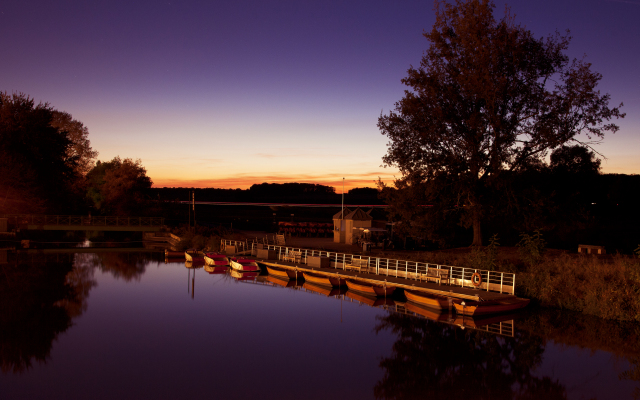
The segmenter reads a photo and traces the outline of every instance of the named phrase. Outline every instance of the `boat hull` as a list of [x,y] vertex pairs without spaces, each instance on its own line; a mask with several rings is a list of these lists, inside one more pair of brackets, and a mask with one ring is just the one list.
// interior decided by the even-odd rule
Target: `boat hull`
[[279,279],[292,280],[296,280],[302,278],[302,272],[300,271],[274,267],[270,266],[267,266],[267,270],[269,274],[281,278]]
[[259,272],[260,268],[256,262],[252,260],[246,259],[230,259],[230,266],[235,270],[243,272]]
[[324,295],[330,297],[346,293],[346,289],[342,289],[338,287],[334,287],[326,285],[318,285],[314,283],[306,282],[305,282],[302,287],[310,291]]
[[424,306],[439,310],[449,309],[449,298],[442,296],[434,295],[422,292],[417,291],[405,290],[405,295],[408,301]]
[[410,302],[406,302],[404,305],[405,309],[409,311],[424,317],[430,320],[441,322],[449,320],[449,312],[441,312],[444,310],[436,309],[431,307],[427,307],[419,304]]
[[221,254],[217,253],[204,253],[204,257],[203,255],[204,260],[207,265],[218,266],[229,266],[229,261],[227,257]]
[[229,270],[229,266],[218,266],[206,264],[204,266],[204,270],[210,274],[224,274]]
[[229,273],[231,277],[239,281],[252,281],[256,279],[258,277],[259,273],[254,271],[252,272],[243,272],[236,270],[231,269]]
[[204,259],[203,255],[196,253],[194,253],[184,252],[185,257],[185,261],[194,263],[195,264],[200,264],[200,265],[204,263]]
[[333,276],[327,276],[306,272],[303,273],[305,281],[318,285],[337,287],[341,287],[346,286],[346,279]]
[[457,314],[461,315],[472,316],[494,314],[512,311],[522,308],[529,304],[530,300],[516,297],[512,297],[504,300],[488,301],[483,302],[471,301],[464,301],[465,305],[462,305],[463,301],[457,299],[454,303]]
[[380,297],[381,296],[390,296],[394,291],[396,287],[390,286],[386,286],[370,284],[349,279],[345,282],[350,290],[363,293],[372,296]]

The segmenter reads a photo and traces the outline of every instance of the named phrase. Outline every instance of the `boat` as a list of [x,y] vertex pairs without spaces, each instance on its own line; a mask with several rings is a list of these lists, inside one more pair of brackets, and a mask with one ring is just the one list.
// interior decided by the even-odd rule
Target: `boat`
[[338,287],[346,286],[346,279],[335,276],[324,275],[315,273],[307,272],[303,272],[303,274],[305,281],[318,285]]
[[356,291],[372,296],[389,296],[395,291],[395,287],[391,286],[371,284],[359,281],[348,279],[346,283],[349,289],[349,290]]
[[461,315],[472,316],[492,314],[513,311],[524,307],[529,304],[530,300],[514,296],[510,296],[500,300],[479,301],[456,299],[454,301],[454,305],[457,314]]
[[301,271],[293,270],[284,268],[280,268],[271,266],[267,266],[267,270],[269,274],[280,278],[281,279],[289,280],[291,279],[295,280],[299,279],[303,276]]
[[239,281],[255,280],[256,278],[259,274],[259,272],[254,271],[248,272],[244,272],[232,269],[229,272],[230,276]]
[[207,265],[220,266],[229,266],[229,261],[226,255],[220,254],[221,253],[209,252],[204,252],[204,260]]
[[361,292],[351,291],[353,290],[348,290],[345,294],[345,296],[358,301],[358,302],[374,307],[385,305],[395,305],[394,301],[390,298],[382,297],[378,297],[370,295],[367,295]]
[[210,274],[222,274],[226,273],[229,269],[229,267],[227,266],[218,266],[206,264],[204,266],[204,270]]
[[429,307],[434,309],[441,310],[449,309],[450,305],[449,304],[449,297],[432,294],[420,291],[410,290],[405,290],[404,293],[408,301],[419,304],[423,306]]
[[254,272],[259,272],[260,268],[256,262],[252,259],[248,259],[236,258],[234,257],[229,259],[230,265],[232,268],[238,271],[249,272],[253,271]]
[[193,249],[189,249],[184,252],[186,262],[192,262],[195,264],[200,264],[204,263],[204,257],[201,252],[197,251]]
[[299,286],[298,282],[294,279],[291,280],[287,278],[288,279],[281,278],[278,276],[277,276],[270,275],[266,276],[266,281],[278,286],[287,287],[295,287]]
[[165,257],[168,258],[173,258],[182,257],[184,256],[184,252],[176,251],[171,251],[167,249],[165,249]]
[[325,285],[318,285],[314,283],[305,282],[302,287],[313,292],[318,293],[330,297],[331,297],[346,293],[346,289],[342,289],[338,287],[332,287]]

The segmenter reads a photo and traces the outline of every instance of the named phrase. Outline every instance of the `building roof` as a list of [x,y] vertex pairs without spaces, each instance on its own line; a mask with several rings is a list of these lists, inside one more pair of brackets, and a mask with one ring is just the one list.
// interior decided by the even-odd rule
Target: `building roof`
[[[350,209],[345,207],[344,209],[344,213],[345,217],[342,219],[346,219],[346,216],[350,214],[351,212],[351,210]],[[341,210],[333,216],[333,219],[341,219],[341,216],[342,210]]]
[[372,217],[359,207],[350,213],[346,215],[345,219],[350,220],[372,220]]

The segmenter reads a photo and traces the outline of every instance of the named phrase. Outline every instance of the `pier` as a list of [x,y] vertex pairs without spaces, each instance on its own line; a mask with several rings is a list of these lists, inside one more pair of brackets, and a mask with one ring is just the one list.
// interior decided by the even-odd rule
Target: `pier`
[[[229,249],[239,253],[251,254],[256,257],[256,261],[264,265],[325,275],[346,278],[373,284],[391,286],[401,289],[415,290],[433,294],[468,300],[481,301],[499,300],[514,297],[516,277],[513,273],[492,271],[412,261],[373,257],[319,250],[295,248],[283,246],[261,244],[258,249],[258,243],[222,240],[223,249]],[[447,284],[422,281],[434,278],[430,271],[447,271]],[[351,265],[361,265],[358,271],[346,269]],[[324,267],[315,266],[320,259],[324,259]],[[473,277],[480,276],[480,282],[473,283]],[[295,262],[290,261],[293,253]],[[313,267],[308,261],[313,261]]]

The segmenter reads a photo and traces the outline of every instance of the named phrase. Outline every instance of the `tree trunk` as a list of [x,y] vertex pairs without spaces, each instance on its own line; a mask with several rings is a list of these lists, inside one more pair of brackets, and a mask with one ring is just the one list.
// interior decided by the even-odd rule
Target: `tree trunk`
[[471,245],[472,247],[477,246],[482,246],[482,238],[481,223],[480,218],[478,214],[476,214],[473,218],[473,241]]

